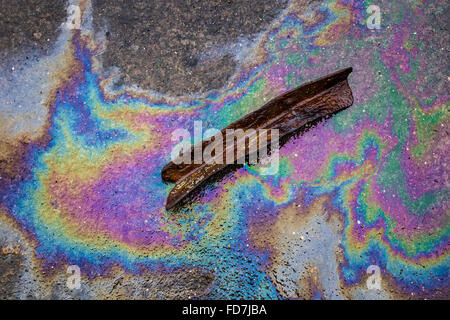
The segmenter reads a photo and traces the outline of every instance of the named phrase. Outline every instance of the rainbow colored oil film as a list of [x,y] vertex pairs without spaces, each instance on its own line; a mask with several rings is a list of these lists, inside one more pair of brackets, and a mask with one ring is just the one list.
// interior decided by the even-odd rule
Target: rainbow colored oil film
[[[14,77],[0,76],[4,85],[1,95],[3,101],[20,101],[26,110],[10,106],[0,111],[2,150],[0,190],[1,256],[20,256],[17,281],[9,296],[23,299],[30,298],[75,297],[85,299],[192,299],[374,299],[449,298],[449,247],[450,224],[449,179],[449,76],[448,43],[437,40],[430,24],[440,22],[433,18],[433,12],[449,10],[445,1],[340,1],[290,2],[251,43],[230,50],[237,62],[234,74],[223,87],[196,94],[172,95],[129,85],[114,87],[119,72],[105,72],[101,62],[106,40],[95,33],[89,23],[92,8],[90,1],[78,1],[83,23],[79,29],[64,27],[51,50],[42,59],[14,67]],[[165,210],[165,202],[173,185],[162,182],[161,169],[169,160],[174,143],[170,134],[177,128],[192,130],[194,121],[203,121],[204,127],[222,129],[286,91],[346,67],[354,67],[349,79],[354,98],[354,105],[289,140],[280,148],[280,168],[276,175],[262,175],[258,165],[244,165],[207,186],[176,212]],[[77,265],[81,271],[81,290],[66,288],[67,267]],[[374,3],[382,9],[381,29],[367,28],[368,7]],[[380,288],[369,289],[370,266],[379,267]],[[35,125],[20,127],[24,120]]]

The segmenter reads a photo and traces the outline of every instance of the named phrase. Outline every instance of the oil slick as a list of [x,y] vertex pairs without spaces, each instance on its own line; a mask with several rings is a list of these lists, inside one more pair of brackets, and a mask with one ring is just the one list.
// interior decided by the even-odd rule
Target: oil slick
[[[286,11],[260,38],[252,59],[241,65],[226,88],[196,96],[175,98],[131,88],[112,91],[106,89],[111,79],[103,75],[98,55],[103,47],[84,26],[85,14],[81,4],[82,30],[64,30],[55,50],[64,62],[48,68],[50,75],[25,89],[38,97],[39,87],[46,85],[44,121],[35,135],[24,144],[13,142],[4,147],[10,150],[21,149],[20,157],[1,161],[0,211],[15,223],[12,228],[29,241],[35,267],[28,275],[33,286],[32,296],[49,297],[58,285],[65,288],[67,265],[80,265],[83,277],[82,290],[73,290],[83,298],[111,296],[107,282],[122,274],[133,279],[135,288],[141,288],[141,278],[150,273],[158,274],[158,279],[182,275],[190,276],[189,270],[201,270],[211,275],[212,280],[202,287],[200,297],[213,299],[348,298],[366,298],[379,291],[387,298],[448,298],[449,277],[448,169],[442,165],[449,162],[447,127],[449,123],[447,81],[440,73],[446,59],[438,59],[436,36],[430,26],[429,1],[402,5],[400,11],[394,1],[383,1],[380,6],[392,15],[388,32],[384,28],[372,33],[365,24],[367,1],[325,1],[307,14],[295,0]],[[164,207],[170,188],[161,181],[160,171],[168,161],[172,144],[170,134],[174,127],[189,127],[194,119],[209,121],[208,127],[224,128],[279,94],[344,65],[358,66],[351,78],[356,104],[280,148],[280,171],[272,177],[264,176],[255,168],[243,166],[215,188],[205,190],[198,202],[190,204],[176,218],[166,214]],[[367,290],[367,269],[370,265],[378,265],[382,275],[381,290]],[[301,261],[309,262],[290,268],[292,261]],[[317,232],[304,229],[306,220]],[[41,63],[55,62],[52,55]],[[97,286],[97,279],[104,279],[105,285]],[[15,72],[28,72],[15,65]],[[123,297],[134,294],[124,291]],[[428,77],[432,67],[434,76]]]

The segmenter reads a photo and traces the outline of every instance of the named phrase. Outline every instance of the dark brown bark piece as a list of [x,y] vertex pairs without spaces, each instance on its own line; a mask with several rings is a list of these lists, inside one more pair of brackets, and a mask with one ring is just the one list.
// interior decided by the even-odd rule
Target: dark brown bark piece
[[[241,129],[245,130],[252,129],[278,129],[280,139],[316,120],[331,115],[348,107],[353,104],[353,96],[347,80],[353,68],[347,68],[303,85],[275,98],[259,109],[249,114],[220,131],[225,138],[227,129]],[[167,182],[177,182],[168,197],[166,204],[167,211],[172,208],[200,185],[207,179],[228,166],[224,159],[224,164],[208,164],[204,162],[200,164],[176,164],[170,161],[162,170],[162,179]],[[209,138],[201,142],[202,150],[212,142]],[[237,146],[240,141],[235,141],[234,146],[235,162],[237,159]],[[195,145],[191,150],[191,160],[194,152]],[[270,135],[266,142],[270,144]],[[226,151],[224,138],[224,153]],[[250,139],[256,137],[245,136]],[[258,149],[265,147],[260,145]],[[245,155],[248,156],[247,149]]]

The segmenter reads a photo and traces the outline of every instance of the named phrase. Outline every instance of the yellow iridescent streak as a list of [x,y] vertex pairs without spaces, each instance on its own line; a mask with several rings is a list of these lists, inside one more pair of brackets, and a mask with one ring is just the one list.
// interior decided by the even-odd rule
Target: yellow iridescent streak
[[350,27],[352,22],[352,18],[351,9],[345,6],[338,3],[329,3],[328,6],[333,13],[337,16],[337,19],[329,24],[324,30],[321,30],[319,35],[314,41],[314,45],[321,47],[329,45],[335,43],[343,37],[346,33]]

